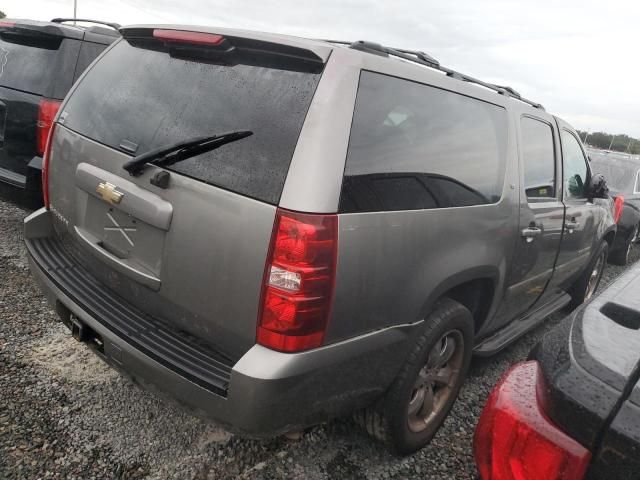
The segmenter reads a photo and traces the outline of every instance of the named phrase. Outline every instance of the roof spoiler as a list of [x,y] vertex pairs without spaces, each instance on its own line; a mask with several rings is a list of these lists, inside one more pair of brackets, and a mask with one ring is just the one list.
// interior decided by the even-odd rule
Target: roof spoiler
[[271,68],[281,68],[287,70],[318,72],[324,68],[324,60],[312,50],[287,44],[237,35],[221,34],[198,31],[190,31],[187,26],[183,29],[168,28],[158,28],[143,26],[123,27],[120,31],[124,38],[130,41],[144,41],[153,40],[162,44],[172,55],[193,58],[205,58],[228,65],[233,65],[237,62],[248,64],[271,66]]

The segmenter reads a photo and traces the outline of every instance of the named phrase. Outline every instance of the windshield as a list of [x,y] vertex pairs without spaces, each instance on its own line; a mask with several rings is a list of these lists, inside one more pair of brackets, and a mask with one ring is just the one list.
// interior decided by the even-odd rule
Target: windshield
[[188,138],[238,130],[251,130],[252,136],[219,149],[181,161],[167,168],[195,179],[273,204],[278,203],[297,140],[320,75],[293,69],[282,70],[253,63],[228,66],[175,57],[165,51],[134,46],[126,38],[113,47],[87,74],[65,107],[65,126],[98,142],[135,156]]

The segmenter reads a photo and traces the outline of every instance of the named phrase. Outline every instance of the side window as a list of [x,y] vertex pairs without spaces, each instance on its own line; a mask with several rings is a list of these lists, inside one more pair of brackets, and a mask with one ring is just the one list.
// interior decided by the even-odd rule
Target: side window
[[634,192],[634,194],[636,194],[640,193],[640,169],[636,174]]
[[552,127],[541,121],[527,117],[521,119],[522,151],[524,167],[524,187],[528,199],[552,198],[556,197],[555,182],[555,153]]
[[487,204],[500,201],[504,182],[507,141],[507,126],[506,111],[501,107],[475,99],[418,83],[371,72],[363,71],[360,79],[345,168],[340,207],[342,213],[427,209]]
[[74,78],[74,82],[78,79],[90,64],[106,49],[107,45],[89,42],[83,42],[81,46],[76,66]]
[[585,191],[588,174],[587,162],[582,150],[576,138],[569,131],[563,130],[561,134],[563,154],[563,165],[565,194],[568,199],[578,199],[585,198]]

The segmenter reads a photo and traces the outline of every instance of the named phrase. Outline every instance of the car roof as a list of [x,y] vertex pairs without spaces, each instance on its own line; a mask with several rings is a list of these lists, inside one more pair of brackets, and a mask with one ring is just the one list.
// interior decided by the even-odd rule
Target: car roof
[[[123,35],[127,30],[144,29],[165,29],[191,31],[241,37],[261,41],[278,43],[312,51],[326,62],[333,51],[337,49],[345,53],[362,59],[363,68],[380,61],[397,66],[399,71],[404,69],[404,65],[410,65],[417,69],[425,72],[440,73],[450,82],[450,89],[454,91],[462,90],[465,95],[470,87],[477,93],[477,97],[487,101],[487,96],[482,94],[489,90],[503,98],[490,100],[494,103],[503,105],[511,101],[527,104],[534,111],[544,111],[543,107],[537,103],[526,99],[510,87],[495,85],[452,70],[439,64],[437,60],[423,52],[386,47],[372,42],[358,41],[354,42],[334,40],[313,39],[282,34],[221,27],[194,25],[166,24],[139,24],[126,26],[121,28]],[[429,74],[425,73],[424,80],[428,83]],[[397,76],[403,77],[402,73]]]

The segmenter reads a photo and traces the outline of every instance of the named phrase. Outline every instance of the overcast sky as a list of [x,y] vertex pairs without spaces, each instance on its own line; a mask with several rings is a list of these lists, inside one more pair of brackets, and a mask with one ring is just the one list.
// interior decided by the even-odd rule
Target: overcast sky
[[[544,105],[547,110],[566,119],[578,129],[628,134],[640,138],[640,1],[636,0],[511,0],[325,0],[314,2],[299,0],[233,0],[78,0],[78,17],[102,19],[124,24],[139,23],[177,23],[227,26],[313,37],[351,40],[366,39],[397,47],[425,50],[445,65],[495,83],[510,85],[523,95]],[[73,15],[73,0],[5,0],[0,8],[10,17],[48,20],[54,17]]]

